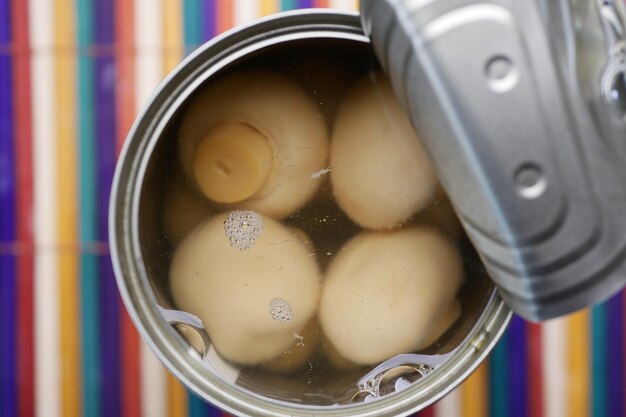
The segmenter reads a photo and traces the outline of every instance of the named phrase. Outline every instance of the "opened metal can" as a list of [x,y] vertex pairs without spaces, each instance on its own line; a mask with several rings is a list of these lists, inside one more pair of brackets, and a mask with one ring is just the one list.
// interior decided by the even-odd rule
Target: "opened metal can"
[[135,325],[169,370],[202,398],[234,414],[261,416],[398,416],[418,411],[450,392],[483,361],[511,319],[437,182],[412,135],[388,87],[356,13],[317,10],[289,12],[264,19],[221,35],[192,54],[163,82],[133,126],[117,169],[111,199],[110,221],[111,251],[119,287]]

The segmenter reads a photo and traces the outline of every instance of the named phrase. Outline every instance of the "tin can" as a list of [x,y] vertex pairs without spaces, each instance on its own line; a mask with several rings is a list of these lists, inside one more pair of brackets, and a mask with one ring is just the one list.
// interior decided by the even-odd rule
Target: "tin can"
[[[167,275],[170,259],[163,247],[170,245],[159,234],[160,206],[165,198],[163,173],[172,163],[171,151],[176,142],[176,130],[189,100],[203,85],[247,60],[259,59],[286,68],[286,72],[299,73],[297,65],[290,69],[289,54],[281,55],[286,49],[308,55],[328,49],[343,59],[354,60],[375,60],[368,38],[363,34],[358,14],[338,11],[302,10],[275,15],[231,31],[206,44],[187,58],[170,74],[153,95],[149,103],[134,123],[118,165],[112,191],[109,223],[111,251],[116,277],[125,305],[142,336],[170,371],[200,397],[235,415],[277,416],[398,416],[418,411],[444,396],[469,375],[486,357],[504,331],[511,315],[482,269],[474,268],[476,275],[485,275],[466,290],[466,309],[471,320],[457,324],[453,333],[436,353],[419,366],[409,368],[422,376],[403,390],[368,401],[360,401],[359,397],[374,394],[367,385],[393,375],[402,366],[372,369],[362,386],[357,385],[347,401],[323,404],[283,394],[280,389],[289,391],[289,382],[281,386],[279,380],[265,380],[263,375],[245,379],[226,362],[206,360],[212,355],[210,342],[191,316],[173,311]],[[326,103],[322,110],[331,114],[333,104]]]

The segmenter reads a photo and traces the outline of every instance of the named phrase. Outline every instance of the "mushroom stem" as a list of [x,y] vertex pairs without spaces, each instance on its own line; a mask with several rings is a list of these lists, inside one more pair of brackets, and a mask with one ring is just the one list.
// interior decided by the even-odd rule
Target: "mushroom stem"
[[233,203],[242,201],[252,196],[266,183],[273,166],[273,151],[267,139],[262,133],[245,123],[235,122],[231,122],[216,125],[198,145],[194,156],[193,171],[197,183],[205,195],[214,201],[222,203]]

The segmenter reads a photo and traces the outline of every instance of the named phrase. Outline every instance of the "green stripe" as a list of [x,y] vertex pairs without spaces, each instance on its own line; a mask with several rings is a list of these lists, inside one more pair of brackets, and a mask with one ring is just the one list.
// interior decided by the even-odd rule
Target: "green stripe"
[[592,415],[595,417],[607,417],[607,364],[606,360],[607,342],[607,331],[606,327],[607,313],[605,304],[601,304],[593,308],[592,313],[592,396]]
[[508,417],[508,395],[509,391],[508,386],[508,362],[507,364],[509,336],[507,331],[496,345],[491,354],[489,361],[489,405],[491,417]]
[[[94,79],[93,60],[88,52],[93,43],[93,31],[94,25],[92,0],[76,0],[77,15],[77,41],[79,50],[78,61],[78,98],[79,184],[79,202],[80,206],[79,231],[81,245],[94,244],[97,240],[97,201],[95,136],[94,129]],[[82,357],[83,395],[83,413],[85,417],[101,417],[100,381],[100,347],[99,332],[98,263],[96,255],[82,249],[80,260],[81,287]]]
[[281,10],[284,11],[291,10],[297,8],[297,0],[281,0]]

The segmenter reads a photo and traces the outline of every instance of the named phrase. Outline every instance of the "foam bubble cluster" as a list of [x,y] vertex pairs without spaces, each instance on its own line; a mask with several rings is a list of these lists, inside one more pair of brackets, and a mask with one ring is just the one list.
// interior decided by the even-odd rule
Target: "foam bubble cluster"
[[272,299],[270,303],[270,312],[272,319],[280,321],[286,323],[290,322],[294,317],[294,313],[292,308],[290,304],[285,300],[277,297]]
[[260,236],[263,231],[263,219],[259,214],[251,210],[235,210],[228,215],[224,222],[225,234],[229,241],[231,246],[241,250],[249,250]]

